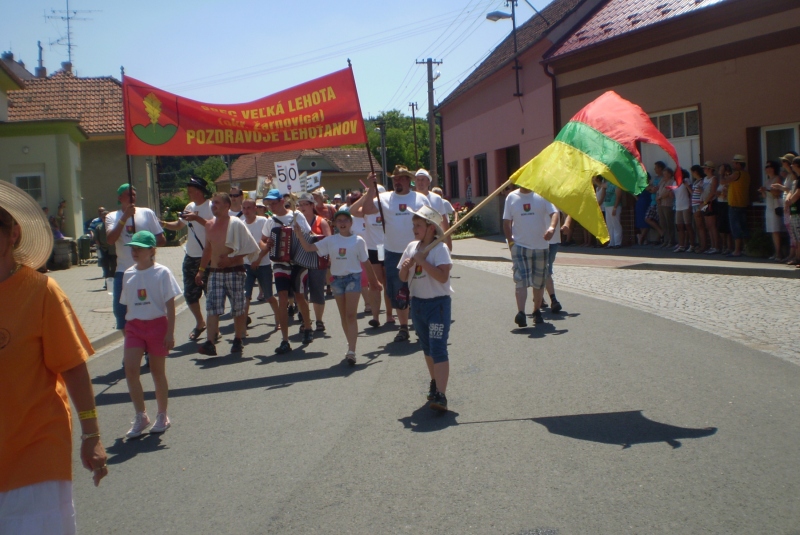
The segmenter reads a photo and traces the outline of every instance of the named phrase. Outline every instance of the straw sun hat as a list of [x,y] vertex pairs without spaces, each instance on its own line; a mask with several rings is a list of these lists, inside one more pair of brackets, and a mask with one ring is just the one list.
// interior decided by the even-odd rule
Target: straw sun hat
[[53,234],[48,221],[42,209],[34,199],[21,189],[8,182],[0,180],[0,207],[8,212],[21,228],[21,238],[13,254],[15,261],[32,268],[37,269],[45,264],[52,253],[53,245]]

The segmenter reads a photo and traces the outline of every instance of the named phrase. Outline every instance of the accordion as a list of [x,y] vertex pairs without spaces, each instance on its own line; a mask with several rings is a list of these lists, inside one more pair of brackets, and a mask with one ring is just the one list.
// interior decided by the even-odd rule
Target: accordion
[[273,262],[282,263],[290,263],[292,259],[291,252],[294,232],[291,226],[276,225],[271,230],[270,238],[271,236],[272,244],[268,256]]

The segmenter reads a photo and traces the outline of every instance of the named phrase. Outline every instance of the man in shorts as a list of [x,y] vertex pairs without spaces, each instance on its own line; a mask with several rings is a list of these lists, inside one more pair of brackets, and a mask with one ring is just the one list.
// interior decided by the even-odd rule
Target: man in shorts
[[516,297],[518,312],[514,320],[519,327],[527,327],[525,311],[528,287],[533,288],[534,324],[544,323],[541,313],[541,305],[549,267],[549,243],[559,225],[559,213],[553,204],[528,189],[521,188],[512,192],[506,197],[503,216],[503,230],[511,252],[513,267],[513,276],[516,286]]
[[203,284],[199,285],[194,282],[200,266],[200,262],[203,255],[206,233],[205,226],[207,221],[212,220],[211,202],[208,198],[210,194],[206,182],[202,179],[192,177],[187,184],[187,192],[190,202],[179,216],[179,220],[171,222],[160,221],[163,228],[170,230],[178,230],[188,225],[188,234],[185,246],[185,255],[182,266],[184,289],[184,296],[188,307],[195,319],[196,325],[189,337],[190,341],[196,341],[206,329],[206,325],[199,302],[208,279],[207,272],[204,271]]
[[208,328],[207,341],[197,350],[200,354],[212,356],[217,354],[215,345],[219,334],[219,318],[224,312],[226,296],[231,304],[231,314],[234,319],[235,335],[231,349],[231,353],[241,353],[243,349],[243,340],[246,334],[246,307],[244,290],[246,274],[244,263],[245,256],[253,260],[258,256],[260,248],[243,221],[229,215],[231,203],[228,193],[218,193],[212,198],[211,207],[214,218],[206,224],[206,241],[198,272],[195,278],[196,284],[202,285],[205,270],[209,272],[206,303]]
[[[276,350],[276,354],[285,354],[292,350],[289,341],[289,315],[288,310],[290,289],[294,292],[294,296],[303,318],[303,343],[307,344],[313,342],[313,335],[308,302],[305,297],[308,275],[308,269],[291,263],[273,262],[273,272],[275,280],[275,288],[278,294],[277,321],[282,333],[282,342]],[[271,189],[267,195],[265,201],[273,215],[264,226],[263,231],[262,241],[267,250],[271,249],[273,242],[271,235],[272,228],[277,225],[285,227],[292,227],[296,221],[303,232],[307,234],[312,232],[307,220],[300,211],[291,211],[287,209],[281,192],[277,189]]]
[[[412,217],[414,213],[424,206],[431,206],[425,195],[411,190],[410,184],[415,175],[404,166],[396,164],[392,177],[394,191],[377,194],[377,187],[369,189],[369,197],[359,210],[351,210],[351,214],[359,217],[380,213],[378,204],[380,201],[385,224],[385,257],[386,287],[399,320],[400,327],[394,341],[401,342],[410,340],[409,332],[408,283],[401,280],[398,265],[403,253],[410,242],[414,240]],[[369,179],[374,181],[374,174],[370,174]]]

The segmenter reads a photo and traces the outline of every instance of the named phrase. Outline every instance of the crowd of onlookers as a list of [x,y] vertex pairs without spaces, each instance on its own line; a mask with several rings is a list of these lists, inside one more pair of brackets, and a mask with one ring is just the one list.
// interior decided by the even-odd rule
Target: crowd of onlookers
[[[764,231],[771,236],[773,255],[768,259],[800,267],[800,255],[797,251],[797,244],[800,239],[800,189],[797,184],[800,174],[800,159],[796,153],[790,151],[778,161],[769,161],[765,166],[763,183],[758,190],[761,199],[751,199],[750,190],[751,179],[745,157],[736,154],[730,163],[716,164],[710,161],[681,170],[682,179],[679,185],[675,178],[675,171],[660,161],[655,163],[652,175],[648,174],[648,186],[637,198],[634,208],[637,246],[650,245],[670,250],[676,253],[720,254],[740,258],[744,253],[744,244],[748,238],[747,209],[752,201],[759,200],[764,203]],[[598,203],[605,216],[610,238],[607,248],[620,248],[622,244],[621,205],[620,193],[615,185],[598,176],[593,181]],[[601,246],[587,233],[583,246]],[[788,232],[788,250],[785,246]]]

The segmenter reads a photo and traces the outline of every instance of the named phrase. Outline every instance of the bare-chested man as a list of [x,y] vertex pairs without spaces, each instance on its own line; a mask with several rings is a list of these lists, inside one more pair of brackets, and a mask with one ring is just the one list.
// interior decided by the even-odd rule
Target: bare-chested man
[[217,355],[215,344],[219,335],[219,316],[224,313],[225,297],[231,301],[231,313],[234,319],[235,335],[231,349],[231,353],[241,353],[246,332],[246,306],[244,290],[246,275],[244,264],[245,256],[256,258],[260,249],[245,225],[240,219],[231,217],[229,213],[231,203],[230,196],[226,193],[218,193],[211,199],[211,210],[214,218],[206,223],[206,244],[195,281],[200,286],[203,282],[203,272],[207,269],[210,274],[206,293],[207,323],[207,341],[197,350],[201,355]]

